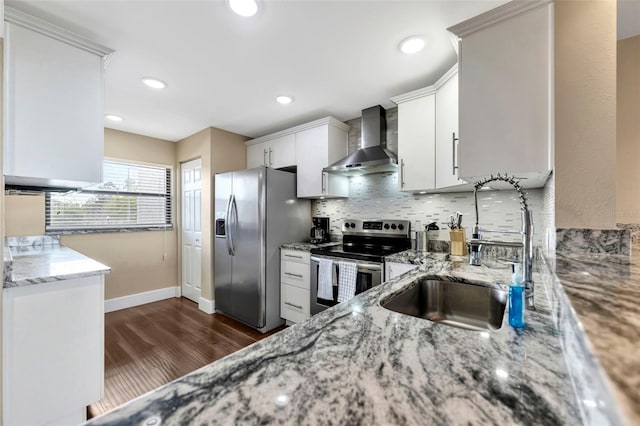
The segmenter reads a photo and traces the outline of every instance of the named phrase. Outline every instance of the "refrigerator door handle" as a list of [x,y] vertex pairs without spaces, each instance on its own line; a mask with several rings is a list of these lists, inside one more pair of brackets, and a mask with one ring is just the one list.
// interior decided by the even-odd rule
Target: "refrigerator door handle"
[[237,232],[238,215],[236,199],[234,193],[231,196],[231,216],[233,216],[233,220],[231,228],[231,237],[230,242],[231,242],[230,246],[231,250],[230,254],[235,257],[236,251],[236,247],[235,243]]
[[225,237],[227,250],[229,255],[233,255],[231,245],[231,235],[230,219],[231,207],[232,199],[233,195],[230,195],[228,200],[226,209],[225,214]]

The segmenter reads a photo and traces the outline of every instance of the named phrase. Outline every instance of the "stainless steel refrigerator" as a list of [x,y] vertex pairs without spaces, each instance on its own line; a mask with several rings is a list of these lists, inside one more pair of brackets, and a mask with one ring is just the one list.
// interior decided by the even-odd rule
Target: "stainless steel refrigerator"
[[215,257],[214,268],[215,310],[238,320],[264,333],[284,323],[280,316],[280,246],[285,243],[306,240],[311,224],[310,201],[297,199],[296,174],[263,167],[215,175]]

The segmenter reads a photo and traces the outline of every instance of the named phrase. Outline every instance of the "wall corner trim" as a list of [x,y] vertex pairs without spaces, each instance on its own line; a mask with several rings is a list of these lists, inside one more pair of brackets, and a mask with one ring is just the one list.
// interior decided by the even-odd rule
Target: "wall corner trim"
[[104,304],[104,312],[107,313],[145,304],[167,299],[174,297],[181,297],[181,286],[172,286],[168,287],[130,295],[106,300]]
[[198,304],[198,308],[202,311],[208,314],[214,314],[215,312],[215,302],[214,300],[210,300],[200,296]]

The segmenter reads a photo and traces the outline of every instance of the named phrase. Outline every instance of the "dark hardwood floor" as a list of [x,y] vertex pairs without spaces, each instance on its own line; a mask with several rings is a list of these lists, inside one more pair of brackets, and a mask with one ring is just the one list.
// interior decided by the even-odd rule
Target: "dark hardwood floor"
[[184,298],[174,298],[105,314],[105,390],[103,399],[89,406],[87,411],[88,419],[109,411],[130,400],[266,337],[284,328],[280,328],[268,334],[264,335],[238,322],[219,314],[209,315],[199,310],[196,303]]

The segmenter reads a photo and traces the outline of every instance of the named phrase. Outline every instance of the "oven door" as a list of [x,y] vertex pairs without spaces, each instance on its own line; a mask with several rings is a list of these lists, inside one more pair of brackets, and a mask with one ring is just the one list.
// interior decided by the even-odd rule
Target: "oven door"
[[[366,262],[362,261],[324,256],[313,255],[310,259],[310,310],[312,315],[320,312],[328,308],[337,304],[338,292],[338,278],[340,273],[338,263],[339,261],[352,262],[357,264],[356,290],[356,294],[361,293],[375,286],[381,284],[383,275],[383,264]],[[322,299],[317,297],[318,289],[319,259],[329,259],[333,261],[333,300]]]

